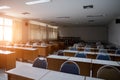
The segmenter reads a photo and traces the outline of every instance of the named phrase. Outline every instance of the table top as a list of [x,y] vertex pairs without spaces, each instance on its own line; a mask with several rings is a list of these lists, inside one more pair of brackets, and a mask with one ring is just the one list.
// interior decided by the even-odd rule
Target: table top
[[45,76],[40,79],[41,80],[84,80],[86,78],[83,76],[71,74],[60,72],[54,71],[50,71],[50,72],[45,75]]
[[70,57],[68,60],[80,62],[91,63],[92,61],[92,59],[86,58],[82,58],[74,57]]
[[2,50],[0,50],[0,54],[10,54],[14,53],[14,52]]
[[117,61],[104,60],[92,59],[92,64],[96,64],[107,65],[119,66],[120,68],[120,66]]
[[11,74],[20,76],[33,79],[36,80],[38,80],[49,72],[50,70],[45,69],[37,68],[31,66],[25,65],[21,66],[10,70],[9,71],[5,71],[9,74]]
[[68,50],[63,50],[63,52],[74,53],[80,53],[91,54],[95,54],[95,52],[92,52],[80,51]]
[[63,50],[63,52],[75,53],[78,53],[80,51],[68,50]]
[[56,55],[50,55],[46,58],[50,58],[59,59],[66,59],[66,60],[70,58],[71,57],[66,56],[62,56]]

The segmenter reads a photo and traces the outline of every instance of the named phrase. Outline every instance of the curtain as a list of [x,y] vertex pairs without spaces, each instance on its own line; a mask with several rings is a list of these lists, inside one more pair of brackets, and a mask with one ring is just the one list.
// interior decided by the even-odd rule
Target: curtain
[[22,41],[22,21],[18,20],[13,20],[13,42],[17,43],[21,41]]

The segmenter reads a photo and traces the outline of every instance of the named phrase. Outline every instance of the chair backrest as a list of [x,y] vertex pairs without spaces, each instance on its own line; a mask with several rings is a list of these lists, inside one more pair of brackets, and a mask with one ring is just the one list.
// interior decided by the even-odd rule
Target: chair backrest
[[119,80],[120,78],[120,70],[113,66],[107,65],[100,67],[97,72],[97,77],[100,78],[107,80]]
[[89,48],[85,48],[84,51],[86,52],[90,52],[92,50]]
[[104,46],[102,45],[97,45],[97,49],[104,49]]
[[120,54],[120,50],[116,50],[116,54]]
[[98,54],[96,58],[96,59],[103,60],[111,60],[110,56],[106,54],[101,54],[103,53],[99,54]]
[[84,53],[77,53],[76,52],[75,57],[86,58],[87,58],[87,55]]
[[77,48],[73,47],[69,47],[71,48],[68,50],[72,50],[77,51]]
[[42,68],[46,69],[48,64],[46,58],[40,57],[41,58],[36,58],[34,61],[32,66],[35,67]]
[[65,61],[61,66],[60,71],[63,72],[72,74],[76,74],[79,75],[80,74],[80,70],[78,65],[76,65],[78,64],[72,61]]
[[64,56],[64,54],[63,50],[58,50],[57,53],[57,55]]
[[87,48],[91,48],[91,45],[88,45],[88,44],[84,47]]
[[99,53],[107,53],[107,50],[105,49],[99,49]]

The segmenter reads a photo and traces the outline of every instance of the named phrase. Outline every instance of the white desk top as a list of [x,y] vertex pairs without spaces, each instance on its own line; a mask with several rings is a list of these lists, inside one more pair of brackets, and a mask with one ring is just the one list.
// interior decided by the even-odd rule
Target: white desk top
[[81,53],[90,54],[94,54],[96,53],[92,52],[80,51],[68,50],[63,50],[63,52],[75,53]]
[[30,66],[24,65],[10,70],[9,71],[5,71],[10,74],[14,74],[20,76],[33,79],[36,80],[38,80],[49,72],[50,70],[43,69],[39,68],[32,67]]
[[37,48],[24,47],[12,46],[5,46],[3,47],[10,48],[18,49],[29,50],[37,50]]
[[70,58],[71,57],[66,56],[62,56],[54,55],[50,55],[46,58],[50,58],[59,59],[66,59],[66,60]]
[[92,59],[84,58],[72,57],[71,56],[68,60],[81,62],[90,63],[91,63]]
[[16,49],[20,49],[27,50],[31,50],[32,51],[37,50],[37,48],[33,48],[23,47],[13,47]]
[[108,65],[119,66],[120,68],[120,65],[115,61],[103,60],[92,59],[92,63],[95,64]]
[[96,52],[96,55],[100,54],[112,56],[116,56],[116,54],[108,53],[102,53]]
[[91,54],[97,54],[95,52],[91,52],[83,51],[79,51],[79,53]]
[[0,54],[11,54],[15,52],[8,51],[0,50]]
[[75,53],[78,53],[80,51],[68,50],[63,50],[63,52]]
[[91,77],[86,77],[86,79],[84,80],[105,80],[103,79],[95,78]]
[[65,73],[61,72],[51,71],[50,72],[45,75],[45,76],[40,79],[41,80],[84,80],[86,78],[83,76],[77,75]]

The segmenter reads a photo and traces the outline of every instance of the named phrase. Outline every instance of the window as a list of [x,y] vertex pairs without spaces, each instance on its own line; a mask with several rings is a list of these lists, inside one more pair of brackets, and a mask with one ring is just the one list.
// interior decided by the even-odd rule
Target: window
[[30,24],[30,28],[29,33],[30,40],[42,40],[40,41],[45,40],[49,39],[47,40],[53,40],[57,39],[58,33],[58,29],[56,28],[43,26],[34,24]]
[[1,40],[8,41],[12,41],[12,19],[4,18],[0,17],[0,40],[3,41]]

